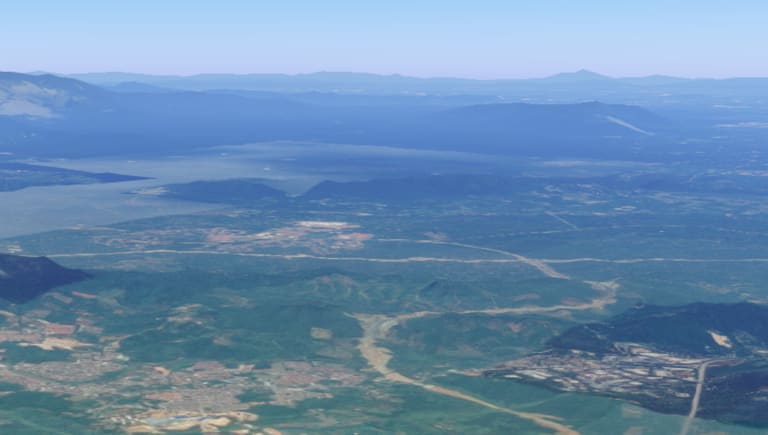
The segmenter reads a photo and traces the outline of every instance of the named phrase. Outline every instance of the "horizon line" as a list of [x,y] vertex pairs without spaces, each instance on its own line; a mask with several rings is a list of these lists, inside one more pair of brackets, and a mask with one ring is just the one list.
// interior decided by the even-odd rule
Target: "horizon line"
[[316,70],[308,72],[206,72],[184,73],[158,73],[112,70],[91,71],[83,72],[55,72],[38,70],[24,72],[8,70],[0,70],[0,72],[15,72],[30,75],[42,75],[47,74],[64,77],[101,74],[117,74],[138,75],[154,77],[167,77],[190,78],[204,76],[222,75],[237,76],[262,76],[271,75],[297,77],[325,74],[339,74],[364,75],[382,77],[396,77],[409,79],[430,80],[459,80],[488,82],[497,81],[510,81],[541,80],[562,77],[582,75],[586,76],[590,75],[596,79],[611,79],[615,80],[630,79],[662,78],[688,80],[722,80],[745,79],[768,79],[768,75],[764,76],[725,76],[721,77],[701,76],[680,76],[658,73],[643,75],[610,75],[583,68],[575,71],[564,71],[543,76],[481,78],[475,77],[444,75],[415,75],[396,73],[338,70]]

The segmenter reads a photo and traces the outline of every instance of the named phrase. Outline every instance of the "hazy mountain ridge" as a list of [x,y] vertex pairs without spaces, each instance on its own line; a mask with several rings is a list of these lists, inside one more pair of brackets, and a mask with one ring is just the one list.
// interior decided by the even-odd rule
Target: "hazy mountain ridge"
[[707,94],[727,92],[748,95],[768,95],[768,78],[755,77],[717,79],[711,78],[686,78],[657,75],[633,77],[612,77],[586,70],[572,71],[541,78],[513,79],[473,79],[449,77],[419,77],[347,72],[321,72],[302,74],[200,74],[185,76],[124,73],[116,72],[72,74],[66,76],[99,85],[113,86],[123,82],[138,82],[156,86],[189,90],[237,89],[244,90],[269,90],[283,92],[306,92],[310,91],[367,94],[420,94],[453,95],[460,94],[503,95],[538,92],[546,89],[549,98],[558,98],[560,92],[567,91],[581,97],[619,91],[642,94],[650,92],[660,94],[675,90]]
[[[16,115],[0,117],[5,126],[0,137],[0,149],[21,153],[63,156],[104,155],[117,153],[160,154],[192,148],[259,141],[292,140],[394,146],[408,148],[467,150],[483,153],[534,155],[594,155],[627,153],[627,147],[636,146],[663,125],[662,120],[639,108],[591,103],[569,105],[497,104],[475,104],[483,99],[449,97],[447,103],[434,96],[426,105],[420,96],[397,100],[374,97],[349,103],[327,94],[299,96],[275,93],[239,95],[235,93],[179,91],[167,92],[112,92],[71,79],[53,77],[5,74],[6,101],[23,101],[35,105],[22,110],[12,102]],[[35,85],[35,98],[27,96],[30,83]]]
[[81,104],[91,103],[95,100],[106,95],[105,91],[98,87],[81,81],[50,75],[29,75],[10,72],[0,72],[0,116],[13,116],[37,118],[49,118],[61,116],[62,112],[69,111]]
[[437,122],[432,131],[439,131],[450,138],[451,142],[460,148],[471,143],[499,150],[507,145],[509,138],[514,136],[519,142],[519,146],[528,148],[530,153],[543,145],[556,146],[563,144],[574,144],[584,147],[618,138],[631,140],[653,135],[655,131],[664,129],[668,122],[644,109],[623,105],[611,105],[595,102],[574,104],[538,104],[518,103],[475,105],[449,110],[436,115],[433,119]]

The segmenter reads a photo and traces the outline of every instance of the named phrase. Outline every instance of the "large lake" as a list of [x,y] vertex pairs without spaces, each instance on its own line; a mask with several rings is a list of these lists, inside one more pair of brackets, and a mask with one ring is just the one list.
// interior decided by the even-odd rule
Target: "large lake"
[[498,164],[498,158],[467,153],[408,150],[387,147],[294,143],[268,143],[214,148],[185,155],[159,158],[123,158],[32,160],[28,163],[94,172],[110,172],[148,177],[152,179],[117,183],[63,186],[34,187],[12,192],[0,192],[0,238],[10,237],[78,226],[104,225],[122,221],[165,215],[194,213],[221,207],[216,205],[173,200],[153,196],[128,194],[133,191],[172,183],[249,177],[266,179],[267,183],[291,194],[299,194],[324,179],[343,180],[382,176],[394,171],[400,173],[406,165],[414,166],[420,172],[426,168],[436,171],[450,171],[458,169],[484,168]]

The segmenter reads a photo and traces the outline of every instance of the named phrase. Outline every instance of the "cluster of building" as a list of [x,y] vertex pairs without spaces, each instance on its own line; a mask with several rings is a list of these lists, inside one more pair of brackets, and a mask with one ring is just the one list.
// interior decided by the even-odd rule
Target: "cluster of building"
[[[258,426],[258,416],[251,411],[262,405],[294,406],[301,400],[333,397],[333,389],[359,385],[366,378],[357,371],[339,364],[298,361],[277,362],[266,368],[257,368],[252,364],[226,364],[213,360],[190,361],[190,365],[181,368],[133,361],[121,352],[121,343],[128,335],[116,336],[93,333],[102,331],[94,314],[78,310],[73,303],[76,299],[92,299],[92,295],[75,291],[65,294],[54,292],[47,294],[40,307],[17,312],[1,311],[6,320],[0,328],[0,343],[23,348],[36,348],[46,351],[66,351],[65,358],[36,361],[8,361],[0,348],[0,380],[20,386],[23,390],[66,395],[71,401],[88,400],[89,406],[82,409],[104,424],[104,430],[120,429],[135,433],[166,433],[170,431],[199,430],[205,433],[219,432],[249,434],[279,435],[279,429]],[[168,322],[200,321],[194,313],[200,306],[193,304],[179,307],[169,312]],[[77,316],[69,323],[52,322],[45,319],[64,305]],[[312,333],[320,339],[332,339],[329,331],[314,327]],[[248,401],[248,391],[264,391],[258,402]]]
[[617,344],[619,352],[601,355],[579,350],[551,351],[532,355],[506,363],[501,367],[486,371],[485,375],[547,384],[554,388],[565,391],[599,393],[613,395],[642,395],[664,397],[689,398],[694,392],[699,368],[706,360],[701,358],[689,358],[653,351],[640,345],[628,344]]
[[342,250],[361,249],[365,241],[371,239],[373,234],[361,232],[358,225],[346,222],[328,221],[297,221],[285,226],[272,228],[258,232],[254,232],[239,228],[218,227],[212,228],[174,228],[158,230],[122,231],[108,229],[92,236],[91,242],[112,250],[123,250],[136,251],[167,248],[171,249],[182,243],[186,249],[209,250],[237,253],[250,252],[258,248],[303,248],[317,254],[325,254]]
[[349,250],[362,248],[365,241],[371,238],[371,234],[358,231],[359,226],[351,223],[331,221],[299,221],[287,226],[274,228],[256,233],[252,233],[242,230],[222,228],[215,228],[209,231],[205,241],[207,246],[231,252],[246,252],[255,247],[273,247],[284,248],[301,247],[318,254],[334,252],[341,250]]

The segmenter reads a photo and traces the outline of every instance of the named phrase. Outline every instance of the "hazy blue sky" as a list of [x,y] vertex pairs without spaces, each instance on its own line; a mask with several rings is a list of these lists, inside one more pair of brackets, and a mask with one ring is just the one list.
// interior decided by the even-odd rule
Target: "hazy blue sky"
[[611,75],[642,75],[658,73],[685,76],[768,76],[768,0],[527,0],[405,0],[284,0],[266,1],[208,0],[25,0],[4,2],[0,7],[0,70],[73,72],[110,71],[187,74],[203,72],[268,72],[357,71],[428,76],[461,76],[483,78],[541,76],[584,68]]

